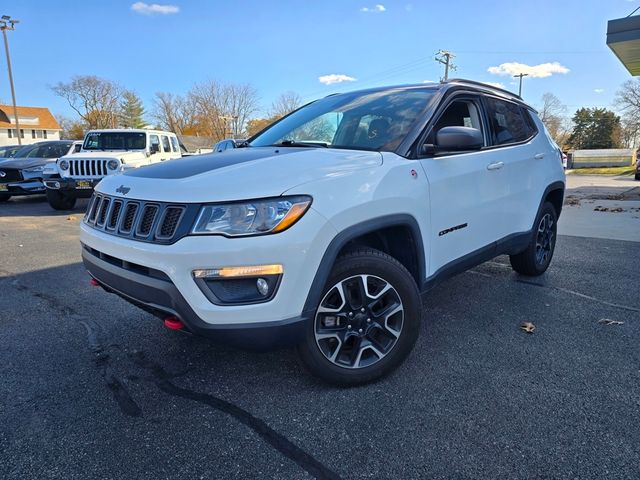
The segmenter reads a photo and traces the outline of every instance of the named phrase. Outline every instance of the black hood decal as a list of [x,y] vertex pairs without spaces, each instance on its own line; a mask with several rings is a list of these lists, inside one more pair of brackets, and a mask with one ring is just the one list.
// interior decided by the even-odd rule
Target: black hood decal
[[197,155],[190,157],[180,158],[126,171],[124,176],[160,179],[182,179],[214,170],[243,163],[254,161],[273,156],[280,156],[305,150],[305,148],[298,148],[286,147],[282,148],[270,147],[251,147],[227,151],[219,154]]

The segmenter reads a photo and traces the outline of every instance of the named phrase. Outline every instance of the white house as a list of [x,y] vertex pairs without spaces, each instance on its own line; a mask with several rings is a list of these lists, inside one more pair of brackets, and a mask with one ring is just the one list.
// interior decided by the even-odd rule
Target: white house
[[[18,106],[17,108],[20,131],[21,143],[25,145],[47,140],[59,140],[61,128],[59,124],[47,108],[35,107],[26,107]],[[17,145],[18,141],[13,106],[9,105],[0,105],[0,146],[11,145]]]

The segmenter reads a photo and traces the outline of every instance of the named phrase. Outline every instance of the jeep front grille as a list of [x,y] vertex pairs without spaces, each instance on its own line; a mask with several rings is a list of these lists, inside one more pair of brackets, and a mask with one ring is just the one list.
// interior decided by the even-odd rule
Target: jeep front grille
[[85,217],[84,222],[91,227],[109,234],[140,241],[166,244],[173,243],[187,234],[194,221],[199,209],[199,205],[174,204],[113,197],[95,192],[89,203]]
[[108,174],[107,165],[108,160],[104,159],[69,159],[69,176],[72,178],[102,178]]

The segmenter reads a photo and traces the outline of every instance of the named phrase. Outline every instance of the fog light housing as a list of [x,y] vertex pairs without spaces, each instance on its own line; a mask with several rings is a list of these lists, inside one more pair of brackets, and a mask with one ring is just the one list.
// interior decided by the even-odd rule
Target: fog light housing
[[229,267],[193,270],[193,279],[205,296],[213,303],[217,305],[237,305],[261,303],[271,300],[277,291],[283,272],[283,265],[270,265]]

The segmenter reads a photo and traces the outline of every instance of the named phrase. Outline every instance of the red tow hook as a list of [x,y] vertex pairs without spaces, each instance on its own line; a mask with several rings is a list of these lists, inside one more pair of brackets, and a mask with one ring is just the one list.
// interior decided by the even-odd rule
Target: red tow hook
[[91,278],[89,282],[90,285],[94,287],[99,287],[100,285],[98,281],[95,278]]
[[173,330],[180,330],[184,328],[185,326],[180,320],[180,319],[174,316],[169,316],[164,319],[163,322],[166,327]]

